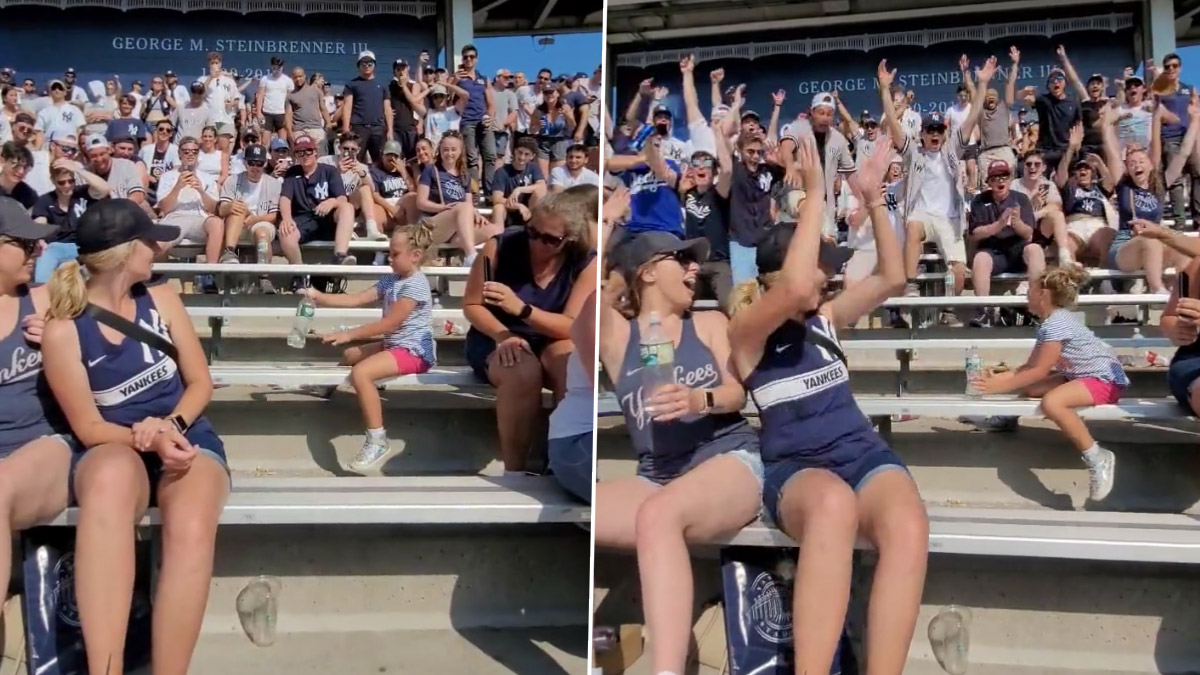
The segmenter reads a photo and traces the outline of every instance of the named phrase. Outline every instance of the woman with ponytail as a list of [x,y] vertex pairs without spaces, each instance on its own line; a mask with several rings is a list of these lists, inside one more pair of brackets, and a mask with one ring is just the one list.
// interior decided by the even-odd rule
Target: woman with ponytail
[[[641,581],[643,610],[651,640],[651,672],[657,675],[681,675],[685,670],[692,635],[693,579],[687,542],[707,542],[734,534],[759,516],[763,473],[758,437],[741,413],[746,391],[731,372],[728,320],[720,311],[691,312],[700,268],[710,249],[706,239],[682,240],[667,231],[648,231],[624,239],[611,250],[601,301],[598,356],[613,385],[638,459],[637,476],[599,482],[595,490],[595,534],[597,546],[636,550]],[[671,340],[676,383],[660,386],[646,378],[651,372],[641,351],[641,335],[653,327]],[[614,200],[621,211],[629,203]]]
[[70,486],[80,511],[76,534],[75,590],[85,643],[89,673],[124,673],[123,655],[135,575],[135,527],[152,504],[159,508],[163,532],[162,560],[153,608],[153,672],[182,675],[188,671],[204,615],[211,580],[217,523],[230,487],[224,445],[203,413],[214,391],[205,355],[179,296],[169,285],[147,287],[153,259],[161,245],[179,237],[179,227],[154,224],[140,207],[127,199],[97,201],[80,219],[76,235],[79,257],[56,268],[50,282],[50,310],[44,338],[46,379],[83,449],[74,455]]
[[853,550],[859,534],[873,544],[879,555],[871,591],[865,652],[872,674],[899,675],[904,668],[917,617],[926,569],[928,524],[922,500],[901,458],[892,451],[859,409],[851,392],[848,369],[835,329],[852,324],[904,287],[905,275],[901,250],[882,195],[881,182],[891,156],[885,152],[874,153],[852,178],[866,200],[862,207],[869,213],[878,258],[875,273],[828,300],[822,293],[829,273],[821,262],[833,252],[822,251],[821,226],[824,216],[824,179],[815,139],[809,133],[797,144],[806,195],[797,224],[777,225],[757,244],[758,278],[739,287],[730,328],[731,360],[760,412],[762,457],[765,465],[764,507],[775,523],[800,545],[793,600],[796,673],[829,673],[842,635],[849,597]]
[[375,286],[353,294],[325,294],[309,287],[303,291],[320,307],[352,308],[382,303],[382,319],[367,325],[326,335],[323,342],[337,346],[360,340],[383,339],[365,345],[348,347],[343,354],[343,365],[352,366],[349,379],[357,393],[366,428],[365,440],[351,467],[360,471],[376,466],[386,460],[391,451],[384,427],[382,405],[375,383],[398,376],[425,373],[436,363],[436,352],[432,329],[432,296],[429,281],[420,268],[427,259],[433,244],[433,228],[427,219],[418,224],[396,228],[391,237],[389,258],[393,274],[383,277]]
[[40,348],[44,324],[42,317],[50,303],[45,286],[30,288],[40,242],[53,236],[58,228],[34,222],[21,204],[7,197],[0,197],[0,324],[5,332],[0,343],[0,529],[0,588],[7,588],[11,577],[13,533],[49,522],[66,508],[68,500],[67,484],[74,441],[43,376],[43,356]]

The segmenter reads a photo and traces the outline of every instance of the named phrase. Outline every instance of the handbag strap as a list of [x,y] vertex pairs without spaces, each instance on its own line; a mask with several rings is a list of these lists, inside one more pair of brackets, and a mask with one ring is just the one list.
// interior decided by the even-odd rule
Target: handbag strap
[[439,203],[445,205],[442,189],[440,177],[440,172],[435,161],[434,167],[435,173],[435,181],[437,188],[439,199]]
[[848,359],[838,343],[827,336],[811,329],[804,330],[804,337],[805,341],[816,346],[824,349],[831,353],[848,367]]
[[140,325],[130,321],[119,315],[89,302],[85,309],[85,313],[101,323],[136,341],[146,345],[165,354],[174,361],[178,362],[178,350],[172,343],[159,334]]

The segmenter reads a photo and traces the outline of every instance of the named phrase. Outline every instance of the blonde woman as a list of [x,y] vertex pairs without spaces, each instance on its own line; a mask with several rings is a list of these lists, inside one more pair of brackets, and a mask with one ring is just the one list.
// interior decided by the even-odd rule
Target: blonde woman
[[880,189],[888,157],[881,151],[866,161],[854,177],[871,220],[878,259],[875,273],[828,300],[823,293],[829,272],[823,264],[821,228],[824,217],[824,179],[815,139],[809,133],[799,143],[798,151],[806,194],[797,224],[779,225],[757,244],[758,277],[736,288],[730,330],[731,360],[761,414],[760,440],[765,471],[763,506],[776,524],[800,545],[793,601],[796,673],[830,673],[843,630],[850,589],[853,549],[860,532],[878,551],[868,614],[866,658],[874,675],[901,675],[916,624],[925,575],[929,527],[920,495],[901,458],[879,436],[853,399],[846,362],[835,328],[853,324],[903,287],[905,276],[901,250]]
[[431,220],[434,227],[434,246],[448,242],[457,234],[466,266],[472,265],[476,257],[476,241],[487,239],[500,233],[500,228],[496,228],[489,220],[478,213],[474,207],[475,196],[469,189],[470,180],[462,136],[456,131],[448,131],[443,136],[437,147],[437,161],[422,170],[418,183],[416,205],[423,215]]
[[155,224],[133,201],[113,199],[94,203],[80,220],[77,235],[79,259],[59,266],[50,281],[50,309],[44,337],[45,371],[50,386],[83,450],[75,454],[71,485],[80,513],[76,537],[75,587],[90,673],[123,673],[123,655],[134,580],[134,527],[153,503],[160,509],[163,532],[162,562],[154,602],[153,672],[182,675],[188,671],[206,606],[211,579],[217,523],[230,487],[224,445],[202,413],[212,396],[212,383],[203,351],[180,298],[169,285],[145,286],[158,245],[178,238],[179,228]]

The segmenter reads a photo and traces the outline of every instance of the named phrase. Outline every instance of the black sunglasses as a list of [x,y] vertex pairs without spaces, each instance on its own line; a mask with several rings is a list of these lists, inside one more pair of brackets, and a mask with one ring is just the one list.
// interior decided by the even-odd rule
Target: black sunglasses
[[552,247],[556,247],[562,245],[566,240],[566,236],[556,236],[541,232],[530,226],[526,226],[526,232],[531,241],[539,241]]
[[260,168],[266,166],[266,161],[246,161],[245,164],[248,167],[253,167]]
[[21,249],[26,257],[34,255],[37,251],[39,247],[39,240],[27,239],[5,236],[0,236],[0,243],[16,246]]
[[664,253],[659,257],[655,259],[655,262],[673,260],[685,268],[692,263],[696,262],[690,251],[684,250]]
[[310,149],[303,150],[296,150],[293,154],[297,157],[307,157],[315,154],[315,151]]

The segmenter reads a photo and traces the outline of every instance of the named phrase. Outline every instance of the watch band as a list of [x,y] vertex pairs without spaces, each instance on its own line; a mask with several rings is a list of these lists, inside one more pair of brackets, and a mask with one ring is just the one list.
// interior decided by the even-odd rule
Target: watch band
[[525,303],[521,311],[518,315],[518,318],[523,319],[521,320],[528,319],[531,315],[533,310],[533,306],[529,303]]
[[188,430],[189,426],[183,416],[178,413],[170,418],[171,423],[173,424],[175,428],[180,434],[184,434]]

